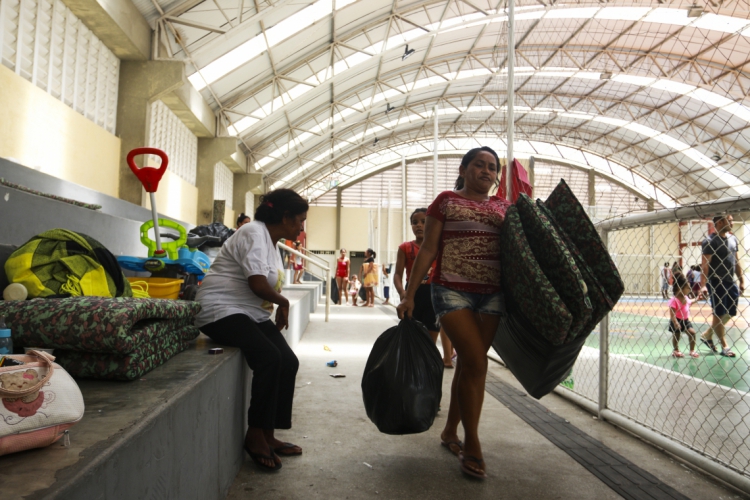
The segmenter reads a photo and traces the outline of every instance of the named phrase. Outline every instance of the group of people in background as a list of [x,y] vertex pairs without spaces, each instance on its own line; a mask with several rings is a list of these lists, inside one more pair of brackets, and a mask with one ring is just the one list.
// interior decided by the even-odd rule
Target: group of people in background
[[[348,305],[351,297],[352,306],[358,306],[358,300],[362,299],[365,307],[375,307],[375,287],[379,284],[383,284],[384,304],[389,304],[389,288],[388,283],[389,269],[386,265],[378,266],[375,261],[377,253],[372,249],[368,248],[365,253],[365,259],[359,270],[359,274],[351,274],[351,263],[346,249],[342,248],[337,259],[336,276],[335,276],[339,297],[338,303],[342,305]],[[363,290],[365,297],[360,297]],[[359,276],[363,276],[361,282]]]
[[[737,356],[729,347],[726,337],[726,325],[732,317],[736,316],[740,296],[744,290],[744,276],[738,256],[739,242],[731,232],[734,218],[730,215],[720,215],[713,218],[714,232],[702,242],[702,261],[700,266],[690,266],[685,274],[682,268],[676,261],[670,269],[668,262],[661,271],[663,298],[669,300],[668,304],[670,319],[668,328],[672,336],[672,357],[683,359],[684,355],[679,348],[680,333],[687,333],[689,344],[689,356],[693,358],[699,357],[696,347],[696,331],[690,320],[690,307],[693,302],[708,297],[712,311],[712,319],[710,327],[700,336],[700,341],[713,352],[729,358]],[[721,350],[714,344],[713,337],[714,333],[718,338]],[[668,297],[669,282],[674,296]]]

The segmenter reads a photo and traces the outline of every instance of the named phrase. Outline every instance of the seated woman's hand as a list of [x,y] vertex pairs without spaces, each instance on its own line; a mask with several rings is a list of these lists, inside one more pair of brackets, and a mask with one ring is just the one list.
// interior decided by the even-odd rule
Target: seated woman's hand
[[414,304],[414,300],[407,298],[403,298],[400,303],[397,307],[397,312],[399,319],[404,319],[404,317],[411,317],[415,306]]
[[275,321],[276,326],[278,329],[280,331],[288,327],[289,303],[287,300],[285,303],[279,305],[276,310]]

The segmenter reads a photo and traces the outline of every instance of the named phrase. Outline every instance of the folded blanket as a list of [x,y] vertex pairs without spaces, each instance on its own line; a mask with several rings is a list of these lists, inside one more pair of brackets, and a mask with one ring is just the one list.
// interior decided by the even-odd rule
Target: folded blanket
[[125,355],[134,352],[138,346],[171,332],[180,331],[188,332],[185,341],[198,336],[198,330],[193,327],[194,317],[201,310],[198,302],[156,299],[86,297],[73,297],[59,299],[35,299],[26,301],[0,302],[0,316],[5,316],[6,322],[12,330],[14,345],[24,347],[43,347],[79,351]]
[[123,355],[62,350],[55,350],[56,361],[74,377],[113,380],[135,380],[164,363],[172,357],[188,348],[191,340],[198,336],[199,332],[193,325],[174,331],[169,332],[139,345],[133,352]]

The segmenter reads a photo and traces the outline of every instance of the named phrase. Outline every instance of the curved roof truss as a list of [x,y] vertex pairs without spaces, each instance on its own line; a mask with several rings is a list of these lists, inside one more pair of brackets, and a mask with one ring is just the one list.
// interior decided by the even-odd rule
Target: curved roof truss
[[[501,144],[506,132],[507,52],[505,2],[492,1],[431,0],[413,3],[379,0],[319,0],[304,3],[233,0],[186,0],[169,5],[163,15],[147,12],[176,57],[186,59],[195,70],[190,78],[243,143],[253,165],[267,176],[267,185],[296,187],[314,196],[326,182],[367,161],[378,143],[388,148],[423,147],[430,137],[433,106],[439,107],[441,137],[452,144],[464,139]],[[524,141],[582,150],[628,170],[636,183],[645,181],[678,203],[749,192],[750,177],[745,161],[750,152],[750,101],[750,10],[738,0],[698,7],[684,0],[651,6],[616,0],[605,4],[583,0],[564,5],[546,5],[543,0],[520,0],[516,8],[515,134],[521,148]],[[174,20],[183,22],[177,37],[169,35]],[[216,30],[201,29],[201,24],[215,24]]]

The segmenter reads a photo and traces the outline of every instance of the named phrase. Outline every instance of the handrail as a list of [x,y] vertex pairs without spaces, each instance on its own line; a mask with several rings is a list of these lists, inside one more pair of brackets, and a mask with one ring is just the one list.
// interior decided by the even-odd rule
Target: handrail
[[308,252],[306,255],[310,256],[312,261],[313,260],[317,259],[317,261],[323,264],[328,265],[328,262],[324,259],[315,254],[310,251],[305,247],[300,247],[301,249],[306,251]]
[[292,248],[280,242],[277,242],[277,247],[283,249],[291,254],[296,255],[309,262],[319,267],[325,271],[325,282],[327,293],[326,293],[325,322],[329,322],[330,302],[330,284],[331,280],[330,275],[330,267],[327,266],[327,263],[323,264],[312,259],[307,255]]
[[737,197],[726,198],[685,206],[626,216],[619,218],[608,219],[595,224],[597,229],[606,231],[626,229],[636,227],[692,218],[698,219],[726,213],[738,212],[750,210],[750,194]]

